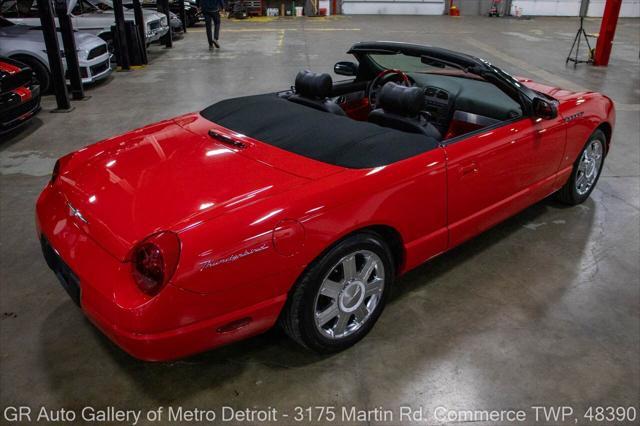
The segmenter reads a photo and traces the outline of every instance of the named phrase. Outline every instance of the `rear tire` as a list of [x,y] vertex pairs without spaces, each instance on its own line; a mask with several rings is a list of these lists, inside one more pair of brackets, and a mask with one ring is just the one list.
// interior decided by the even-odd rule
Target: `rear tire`
[[607,140],[603,130],[597,129],[589,138],[574,164],[572,172],[568,180],[565,184],[556,194],[556,198],[560,201],[569,205],[575,205],[583,203],[588,198],[595,187],[600,176],[603,167]]
[[49,71],[44,64],[43,64],[37,59],[29,56],[17,55],[13,58],[29,66],[32,70],[34,77],[37,81],[40,87],[40,90],[43,95],[48,94],[51,88],[51,75]]
[[389,249],[376,233],[362,232],[342,240],[313,262],[300,278],[289,297],[280,320],[281,326],[288,335],[301,346],[320,353],[331,353],[343,350],[355,344],[369,332],[383,311],[395,274],[393,258]]

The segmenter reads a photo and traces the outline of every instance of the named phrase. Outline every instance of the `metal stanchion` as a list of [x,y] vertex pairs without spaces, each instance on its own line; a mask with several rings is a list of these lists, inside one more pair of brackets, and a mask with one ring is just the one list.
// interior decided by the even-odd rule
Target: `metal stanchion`
[[118,50],[117,55],[118,53],[119,64],[122,70],[130,70],[130,65],[129,50],[127,41],[125,25],[125,20],[123,10],[122,0],[113,0],[113,5],[115,21],[115,30],[114,39],[116,42],[116,46]]
[[46,47],[48,60],[51,73],[51,82],[57,102],[57,108],[54,112],[68,112],[73,110],[68,97],[64,72],[56,30],[53,12],[51,5],[50,0],[37,0],[41,24]]
[[135,19],[135,22],[137,26],[140,39],[142,46],[142,50],[141,55],[143,64],[148,64],[148,60],[146,46],[146,26],[144,20],[141,3],[140,4],[140,0],[132,0],[133,7]]
[[68,76],[70,81],[72,96],[74,100],[80,100],[87,99],[84,94],[77,53],[77,49],[75,41],[72,22],[68,13],[67,0],[54,0],[54,5],[60,26],[64,48],[66,64],[66,76]]
[[169,28],[168,33],[164,37],[164,41],[165,47],[170,48],[174,47],[173,46],[172,34],[171,25],[170,13],[169,7],[168,0],[158,0],[158,8],[161,13],[165,14]]

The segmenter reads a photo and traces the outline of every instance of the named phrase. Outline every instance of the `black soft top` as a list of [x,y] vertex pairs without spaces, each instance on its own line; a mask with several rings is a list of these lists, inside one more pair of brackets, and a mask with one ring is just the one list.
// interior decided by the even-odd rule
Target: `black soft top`
[[224,127],[274,146],[303,156],[334,165],[350,168],[372,168],[386,165],[438,148],[438,141],[425,135],[408,133],[336,115],[291,102],[274,94],[266,94],[228,99],[209,106],[200,113],[203,117]]

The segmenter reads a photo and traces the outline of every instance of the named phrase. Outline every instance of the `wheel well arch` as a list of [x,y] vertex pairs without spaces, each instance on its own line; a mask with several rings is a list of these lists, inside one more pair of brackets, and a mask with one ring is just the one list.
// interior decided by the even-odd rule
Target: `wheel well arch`
[[403,240],[401,235],[394,227],[387,225],[372,225],[357,230],[349,234],[350,235],[361,232],[372,232],[379,235],[389,248],[393,257],[396,272],[402,269],[406,258]]
[[[311,260],[306,266],[286,292],[287,296],[287,305],[289,302],[292,294],[295,290],[300,280],[314,263],[318,260],[333,247],[353,235],[361,233],[369,233],[374,234],[380,238],[383,242],[387,244],[393,258],[394,268],[397,275],[402,268],[404,264],[406,256],[404,244],[402,237],[399,231],[392,226],[380,224],[371,224],[354,229],[342,235],[326,247]],[[286,308],[282,309],[281,316]]]
[[606,153],[608,154],[610,148],[612,133],[612,127],[610,123],[606,122],[602,122],[596,129],[597,130],[601,130],[605,134],[606,140]]
[[12,53],[9,57],[18,61],[23,62],[25,61],[20,59],[22,58],[26,58],[27,60],[31,60],[36,61],[42,65],[46,69],[50,72],[50,69],[48,65],[35,55],[32,54],[28,52],[15,52],[17,53]]
[[309,265],[310,265],[318,259],[320,258],[332,248],[344,240],[356,234],[363,233],[372,233],[379,237],[388,247],[393,257],[394,265],[396,272],[402,269],[406,257],[404,245],[402,237],[399,231],[392,226],[381,224],[372,224],[353,229],[342,235],[330,244],[321,252],[317,254]]

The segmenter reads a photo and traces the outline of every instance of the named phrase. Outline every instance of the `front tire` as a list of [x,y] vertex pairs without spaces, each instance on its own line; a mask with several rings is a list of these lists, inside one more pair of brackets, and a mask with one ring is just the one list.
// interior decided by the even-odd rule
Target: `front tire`
[[341,351],[355,344],[369,332],[383,311],[395,274],[392,255],[388,248],[377,234],[364,232],[348,237],[337,244],[310,265],[307,271],[302,275],[291,294],[281,316],[281,324],[285,332],[295,341],[304,347],[320,353],[329,353]]
[[573,166],[573,170],[570,177],[563,187],[556,194],[556,198],[563,203],[570,205],[575,205],[583,203],[589,197],[595,186],[600,176],[604,164],[604,160],[606,145],[606,136],[602,130],[597,129],[589,138]]

